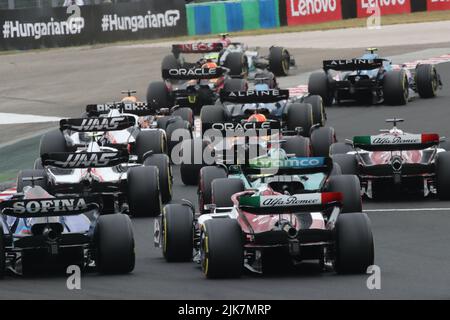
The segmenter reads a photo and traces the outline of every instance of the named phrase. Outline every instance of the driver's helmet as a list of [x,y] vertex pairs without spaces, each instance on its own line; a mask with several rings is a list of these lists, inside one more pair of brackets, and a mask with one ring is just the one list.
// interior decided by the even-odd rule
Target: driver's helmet
[[124,97],[121,101],[123,103],[137,103],[137,98],[134,96],[128,96]]
[[217,64],[215,62],[208,60],[210,61],[208,61],[202,65],[202,68],[206,68],[210,69],[217,68]]
[[280,148],[273,148],[268,150],[268,157],[272,159],[280,159],[284,160],[288,158],[285,150]]
[[268,84],[266,83],[257,83],[256,85],[255,83],[255,87],[254,85],[256,91],[263,91],[268,90],[270,89]]
[[228,47],[231,43],[231,39],[230,39],[228,34],[222,34],[220,38],[219,42],[222,43],[223,47],[224,48]]
[[267,119],[265,115],[258,113],[254,113],[256,114],[252,114],[247,120],[249,122],[263,122],[267,121]]

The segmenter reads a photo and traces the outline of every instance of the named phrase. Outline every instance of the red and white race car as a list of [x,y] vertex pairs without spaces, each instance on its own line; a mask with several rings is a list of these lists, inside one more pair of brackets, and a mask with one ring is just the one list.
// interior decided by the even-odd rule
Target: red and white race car
[[395,193],[399,191],[405,194],[421,193],[425,197],[435,193],[440,200],[450,200],[450,153],[446,150],[447,143],[436,133],[413,134],[404,132],[397,127],[397,123],[405,120],[393,118],[385,121],[393,124],[393,128],[389,130],[382,130],[379,135],[355,136],[350,143],[335,143],[329,149],[334,161],[340,165],[343,174],[355,174],[359,176],[363,193],[370,198],[374,198]]

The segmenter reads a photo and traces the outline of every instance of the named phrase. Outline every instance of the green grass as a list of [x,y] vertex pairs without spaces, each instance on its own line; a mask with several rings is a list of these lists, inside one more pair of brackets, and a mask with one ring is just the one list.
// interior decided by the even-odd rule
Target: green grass
[[[249,30],[238,32],[234,32],[231,36],[245,36],[295,32],[318,31],[350,28],[365,27],[367,22],[366,18],[333,21],[317,24],[312,24],[292,26],[287,26],[274,29],[265,29]],[[411,23],[430,22],[450,20],[450,11],[433,11],[429,12],[419,12],[406,14],[388,15],[381,17],[381,24],[385,25],[406,24]],[[172,41],[202,40],[208,38],[215,37],[215,35],[198,35],[194,36],[186,36],[171,38],[167,38],[143,40],[124,41],[104,44],[100,44],[80,46],[82,49],[101,48],[116,45],[145,44]],[[48,50],[63,50],[68,48],[45,48],[41,49],[22,51],[18,50],[8,51],[0,51],[0,55],[21,53],[22,52],[28,52]]]

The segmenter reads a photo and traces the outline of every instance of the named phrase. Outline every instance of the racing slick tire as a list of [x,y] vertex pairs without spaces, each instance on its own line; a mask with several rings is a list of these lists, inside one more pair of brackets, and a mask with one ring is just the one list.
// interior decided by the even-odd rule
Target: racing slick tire
[[362,207],[361,190],[360,183],[358,177],[354,175],[350,175],[342,174],[344,175],[332,176],[329,180],[327,186],[327,191],[334,192],[338,192],[342,193],[343,199],[343,205],[341,213],[358,212],[362,212]]
[[290,54],[285,48],[281,47],[276,47],[274,46],[270,48],[268,60],[269,62],[269,70],[275,74],[275,76],[287,76],[289,72],[290,64]]
[[404,105],[408,102],[409,90],[408,79],[406,74],[404,70],[395,70],[385,73],[383,83],[383,94],[385,103],[389,105]]
[[247,84],[246,80],[242,79],[230,78],[225,80],[224,85],[222,89],[222,91],[226,92],[237,91],[246,91],[247,89]]
[[246,77],[248,74],[248,68],[247,59],[244,53],[242,52],[230,52],[226,57],[224,63],[224,67],[230,69],[229,74],[230,76],[235,77]]
[[235,219],[224,218],[222,219],[209,219],[202,225],[201,246],[201,264],[204,275],[208,278],[238,278],[242,276],[244,263],[243,234],[238,223]]
[[446,140],[444,141],[442,141],[440,142],[438,147],[445,150],[446,151],[450,151],[450,141]]
[[162,108],[169,108],[173,107],[174,103],[173,99],[167,86],[165,82],[160,81],[150,83],[147,92],[146,96],[147,102],[153,110],[158,110]]
[[183,140],[192,139],[192,128],[191,124],[187,121],[181,119],[181,118],[177,117],[174,121],[169,122],[166,128],[166,133],[168,149],[168,153],[170,156],[172,151],[175,146],[183,141]]
[[418,94],[422,98],[431,98],[435,97],[439,85],[439,81],[438,76],[436,70],[434,66],[430,64],[420,64],[416,66],[415,79]]
[[297,157],[310,157],[311,155],[311,146],[310,141],[309,139],[302,136],[287,136],[282,139],[285,140],[281,145],[283,150],[288,154],[294,154],[296,158]]
[[215,179],[222,178],[227,178],[227,172],[225,168],[221,166],[208,166],[201,168],[200,172],[199,187],[198,191],[199,203],[199,210],[201,214],[205,213],[204,205],[212,203],[212,183]]
[[161,63],[161,70],[174,69],[180,68],[181,67],[180,63],[177,59],[173,54],[167,54],[163,59]]
[[225,112],[224,108],[220,105],[205,105],[201,110],[200,114],[200,118],[202,125],[208,123],[208,124],[217,123],[223,123],[226,119]]
[[442,152],[437,154],[436,163],[436,186],[438,198],[441,200],[450,200],[450,170],[449,172],[450,164],[450,152]]
[[41,177],[42,179],[34,181],[34,185],[42,187],[43,189],[47,191],[48,183],[47,175],[45,171],[46,170],[40,169],[33,170],[29,169],[26,169],[28,170],[24,170],[20,171],[17,177],[17,184],[16,188],[18,193],[22,192],[24,187],[33,185],[33,181],[25,181],[22,179],[27,178],[32,178]]
[[190,206],[181,204],[169,204],[164,207],[162,215],[162,250],[164,258],[169,262],[187,262],[191,260],[193,255],[193,247],[194,233],[193,228],[194,222],[194,214]]
[[50,153],[67,152],[68,150],[67,144],[64,136],[61,130],[57,129],[48,132],[43,135],[40,141],[40,155],[41,157],[43,154]]
[[324,72],[315,72],[310,75],[308,82],[308,92],[312,95],[318,95],[322,97],[323,103],[326,107],[332,105],[333,99],[333,95],[330,89],[328,75]]
[[351,154],[335,154],[332,156],[333,162],[339,164],[339,165],[343,174],[350,175],[357,175],[358,173],[358,164],[355,155]]
[[192,126],[190,127],[194,127],[194,114],[191,108],[183,107],[184,108],[179,108],[173,111],[172,116],[176,117],[177,116],[181,117],[184,120],[188,122]]
[[137,155],[139,164],[144,162],[146,154],[151,151],[153,155],[154,154],[167,153],[167,139],[164,131],[160,130],[149,130],[147,131],[140,131],[136,138],[134,149],[134,153]]
[[39,156],[39,158],[36,158],[35,161],[33,165],[33,169],[38,170],[44,169],[42,162],[42,160]]
[[[181,178],[182,182],[186,185],[197,185],[199,181],[199,176],[201,168],[207,165],[212,165],[215,159],[208,159],[207,163],[205,160],[205,156],[209,154],[213,155],[213,150],[207,151],[208,146],[208,142],[204,140],[200,139],[193,139],[189,140],[185,140],[181,143],[180,148],[175,149],[172,153],[172,161],[176,164],[180,164],[180,170]],[[177,155],[176,151],[180,151]],[[185,154],[186,150],[189,153]]]
[[105,274],[124,274],[132,272],[135,266],[135,245],[131,221],[129,217],[125,214],[115,213],[117,214],[101,215],[98,219],[95,231],[96,252],[95,261],[99,272]]
[[348,145],[348,144],[340,142],[335,142],[337,143],[333,143],[330,147],[330,155],[333,156],[339,154],[346,154],[349,152],[353,151],[353,150],[352,146]]
[[241,179],[233,178],[219,178],[212,181],[211,186],[211,202],[216,205],[217,208],[224,207],[232,207],[233,203],[231,199],[231,196],[237,193],[244,191],[245,189],[244,183]]
[[311,104],[312,108],[313,116],[313,124],[319,124],[320,126],[324,126],[326,121],[326,115],[322,97],[319,95],[309,95],[302,100],[304,101],[302,102]]
[[144,162],[144,166],[154,166],[158,168],[159,178],[159,185],[161,196],[162,202],[165,203],[169,202],[172,198],[172,189],[173,179],[170,161],[169,157],[165,154],[154,154],[146,158]]
[[311,137],[310,137],[312,149],[313,156],[320,157],[330,157],[330,146],[336,142],[336,136],[334,128],[330,127],[318,127],[320,128],[313,129],[311,133]]
[[0,279],[3,279],[6,272],[6,253],[4,241],[4,235],[3,230],[4,229],[0,228]]
[[157,166],[143,166],[141,167],[133,167],[128,170],[127,178],[128,182],[128,204],[132,215],[136,217],[157,217],[161,212],[162,204],[159,183],[159,174]]
[[334,266],[336,271],[341,274],[359,274],[366,273],[368,267],[374,264],[374,245],[370,222],[368,217],[365,213],[357,212],[355,213],[351,213],[339,215],[337,220],[335,229],[336,253]]
[[288,106],[287,115],[287,120],[286,118],[288,130],[293,131],[297,129],[295,128],[302,127],[301,136],[309,137],[311,132],[311,128],[313,124],[313,119],[312,108],[310,104],[298,103],[293,103]]

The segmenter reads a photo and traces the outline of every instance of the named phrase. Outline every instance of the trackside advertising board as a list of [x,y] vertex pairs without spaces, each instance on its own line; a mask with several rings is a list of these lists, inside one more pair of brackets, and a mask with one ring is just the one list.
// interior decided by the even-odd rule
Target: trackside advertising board
[[429,11],[446,10],[450,10],[450,0],[427,0],[427,10]]
[[341,0],[286,0],[287,21],[288,25],[310,24],[342,19],[342,15]]
[[411,4],[410,0],[357,0],[357,17],[364,17],[371,16],[378,13],[381,15],[395,14],[410,13],[411,11]]

